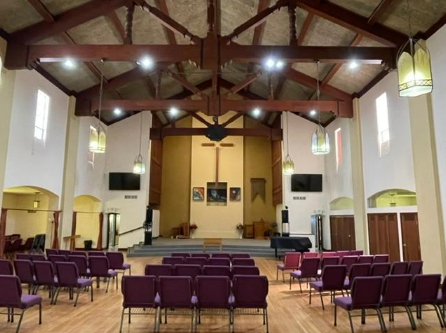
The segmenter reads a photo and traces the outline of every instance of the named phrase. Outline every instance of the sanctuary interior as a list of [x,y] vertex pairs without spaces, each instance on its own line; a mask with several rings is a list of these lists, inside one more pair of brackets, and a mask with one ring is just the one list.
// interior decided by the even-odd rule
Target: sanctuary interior
[[446,0],[0,0],[0,332],[211,332],[410,332],[442,332],[446,327],[446,112]]

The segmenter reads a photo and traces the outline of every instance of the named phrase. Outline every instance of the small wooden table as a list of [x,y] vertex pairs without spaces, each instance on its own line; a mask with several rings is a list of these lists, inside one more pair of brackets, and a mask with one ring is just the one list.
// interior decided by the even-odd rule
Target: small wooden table
[[76,238],[80,238],[82,236],[78,235],[73,235],[71,236],[67,236],[63,237],[64,243],[65,241],[65,247],[67,243],[70,242],[70,249],[71,251],[75,250],[75,242]]
[[222,250],[222,239],[220,238],[205,238],[203,241],[203,250],[205,253],[207,245],[208,246],[219,246],[220,248],[220,253]]

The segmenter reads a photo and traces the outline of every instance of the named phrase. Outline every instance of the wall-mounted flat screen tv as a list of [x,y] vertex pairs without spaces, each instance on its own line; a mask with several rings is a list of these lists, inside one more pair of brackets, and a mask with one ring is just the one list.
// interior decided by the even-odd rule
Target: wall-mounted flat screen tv
[[291,178],[291,192],[322,192],[322,174],[293,174]]
[[140,174],[127,173],[111,172],[109,175],[109,190],[133,191],[140,190]]

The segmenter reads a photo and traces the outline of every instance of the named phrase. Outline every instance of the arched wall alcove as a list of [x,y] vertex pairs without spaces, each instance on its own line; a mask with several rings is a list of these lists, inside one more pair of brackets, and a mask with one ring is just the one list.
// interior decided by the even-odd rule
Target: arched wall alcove
[[368,208],[379,208],[390,207],[413,206],[417,206],[417,200],[416,193],[412,191],[401,189],[387,189],[379,192],[373,195],[368,198]]
[[331,201],[329,205],[330,205],[330,209],[331,211],[342,210],[353,210],[354,206],[354,203],[352,198],[346,197],[340,197]]

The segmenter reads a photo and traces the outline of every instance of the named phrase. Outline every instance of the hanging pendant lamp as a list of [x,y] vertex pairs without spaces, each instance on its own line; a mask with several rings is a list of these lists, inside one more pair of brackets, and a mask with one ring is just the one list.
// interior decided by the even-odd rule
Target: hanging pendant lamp
[[[320,110],[317,110],[318,114],[318,127],[312,136],[311,147],[313,155],[325,155],[330,153],[330,145],[328,133],[326,131],[322,126],[320,120],[320,114],[321,114]],[[317,76],[316,74],[317,82],[317,102],[320,98],[319,75],[319,61],[317,61],[316,64]]]
[[412,38],[410,9],[408,0],[407,1],[407,5],[409,28],[409,40],[400,47],[397,57],[397,66],[399,86],[399,93],[400,97],[414,97],[429,93],[431,93],[433,89],[433,84],[431,68],[430,54],[425,41],[419,38],[419,40]]
[[140,132],[139,149],[139,153],[136,157],[134,161],[133,168],[133,173],[136,174],[145,174],[145,165],[143,157],[141,153],[142,136],[143,116],[143,112],[142,110],[141,115]]
[[89,151],[93,153],[101,154],[105,153],[106,147],[106,135],[105,130],[101,123],[101,116],[103,88],[103,75],[101,75],[101,78],[99,94],[98,120],[97,126],[90,129]]
[[291,158],[289,154],[289,139],[288,141],[289,135],[289,125],[288,112],[286,113],[287,131],[287,145],[286,143],[287,150],[287,154],[282,164],[282,171],[284,175],[292,175],[294,172],[294,163]]

